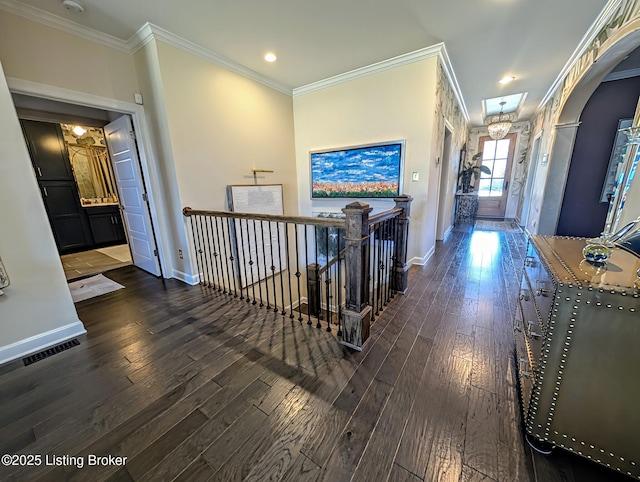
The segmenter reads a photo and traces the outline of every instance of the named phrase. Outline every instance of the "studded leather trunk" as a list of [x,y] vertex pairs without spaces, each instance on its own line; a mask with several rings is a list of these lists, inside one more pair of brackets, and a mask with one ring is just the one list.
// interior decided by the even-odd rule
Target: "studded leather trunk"
[[629,475],[640,478],[640,313],[639,280],[636,274],[640,266],[640,257],[615,247],[605,269],[598,269],[583,260],[584,239],[561,237],[531,236],[523,271],[518,313],[514,322],[518,360],[518,372],[526,430],[530,435],[576,453]]

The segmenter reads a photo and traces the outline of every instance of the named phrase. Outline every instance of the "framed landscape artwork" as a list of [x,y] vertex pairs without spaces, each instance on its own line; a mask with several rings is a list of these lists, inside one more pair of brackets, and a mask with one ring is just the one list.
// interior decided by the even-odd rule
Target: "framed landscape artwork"
[[398,196],[401,191],[402,169],[404,153],[404,140],[400,140],[368,145],[357,146],[346,148],[310,152],[311,168],[312,198],[392,198]]

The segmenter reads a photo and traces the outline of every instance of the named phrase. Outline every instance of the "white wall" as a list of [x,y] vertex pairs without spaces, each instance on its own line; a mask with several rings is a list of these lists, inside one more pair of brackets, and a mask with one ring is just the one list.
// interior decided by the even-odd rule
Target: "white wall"
[[[158,166],[164,177],[165,205],[171,240],[170,259],[172,275],[187,281],[195,281],[196,268],[190,255],[187,224],[181,211],[185,206],[207,210],[227,210],[226,187],[231,184],[283,184],[285,214],[292,215],[298,214],[294,150],[293,109],[291,97],[178,49],[158,40],[152,40],[134,55],[141,91],[145,100],[145,110],[156,148]],[[274,170],[269,174],[260,174],[254,179],[252,168]],[[182,250],[185,259],[178,257],[178,250]]]
[[227,208],[226,186],[230,184],[254,184],[253,168],[275,171],[258,175],[257,184],[283,184],[285,215],[297,215],[297,190],[294,146],[293,103],[291,97],[255,81],[242,76],[164,43],[157,41],[158,53],[169,129],[181,201],[196,209],[222,210]]
[[57,251],[20,127],[0,62],[0,128],[0,255],[12,283],[0,298],[0,363],[61,342],[85,332],[76,312]]
[[[408,259],[417,258],[424,259],[435,244],[435,206],[427,204],[429,190],[437,190],[439,178],[429,184],[430,177],[436,172],[435,161],[431,159],[432,138],[434,120],[437,56],[294,97],[294,114],[297,175],[300,215],[310,215],[314,212],[336,212],[355,199],[335,199],[311,200],[309,151],[402,139],[406,141],[402,192],[413,196],[408,252]],[[394,206],[393,200],[362,200],[368,203],[377,211],[385,210]],[[411,172],[419,172],[420,182],[411,182]]]
[[13,77],[100,96],[132,102],[134,93],[139,91],[132,55],[95,43],[60,30],[37,23],[15,15],[0,11],[0,57],[7,77]]

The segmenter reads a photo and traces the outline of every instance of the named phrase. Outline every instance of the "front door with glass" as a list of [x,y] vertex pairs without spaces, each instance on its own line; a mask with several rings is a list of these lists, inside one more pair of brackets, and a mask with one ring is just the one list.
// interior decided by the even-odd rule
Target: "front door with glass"
[[478,159],[478,164],[490,168],[491,174],[480,172],[480,178],[478,184],[478,190],[479,200],[477,217],[504,218],[508,195],[509,182],[516,141],[516,134],[509,134],[502,139],[494,140],[488,136],[480,137],[478,150],[484,154]]

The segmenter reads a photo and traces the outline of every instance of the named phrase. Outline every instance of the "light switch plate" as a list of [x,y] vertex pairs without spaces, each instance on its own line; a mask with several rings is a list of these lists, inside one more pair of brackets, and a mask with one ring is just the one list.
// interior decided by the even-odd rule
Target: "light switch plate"
[[136,104],[142,105],[143,103],[143,99],[142,94],[138,93],[135,93],[134,96],[134,100]]
[[417,182],[419,179],[419,172],[413,172],[412,175],[412,180],[413,182]]

